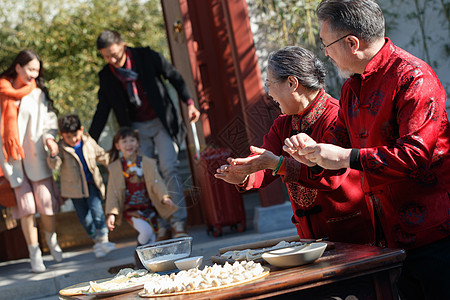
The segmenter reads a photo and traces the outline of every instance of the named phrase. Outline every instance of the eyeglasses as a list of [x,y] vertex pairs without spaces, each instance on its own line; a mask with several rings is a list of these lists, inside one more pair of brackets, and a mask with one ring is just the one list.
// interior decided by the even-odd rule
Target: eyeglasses
[[270,81],[267,79],[266,78],[265,84],[264,84],[266,88],[270,88],[270,86],[282,80],[283,79],[279,79],[274,81]]
[[354,35],[352,34],[348,34],[338,39],[333,42],[329,43],[331,44],[325,45],[322,41],[322,44],[320,46],[321,51],[323,51],[328,47],[334,44],[347,37],[351,35]]
[[[118,62],[120,62],[126,54],[126,47],[124,46],[112,47],[111,45],[111,47],[103,49],[100,50],[101,53],[106,62],[111,63],[113,63],[113,61]],[[116,52],[111,52],[114,51]]]
[[110,58],[113,58],[117,60],[115,61],[120,61],[122,59],[126,52],[125,47],[123,47],[125,48],[121,50],[123,51],[116,53],[111,53]]

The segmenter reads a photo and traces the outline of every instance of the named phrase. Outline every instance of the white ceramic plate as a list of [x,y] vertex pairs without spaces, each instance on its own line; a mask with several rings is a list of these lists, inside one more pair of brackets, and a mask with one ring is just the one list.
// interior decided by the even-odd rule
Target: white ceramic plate
[[203,258],[203,256],[197,256],[193,257],[189,257],[184,259],[178,260],[174,262],[176,266],[179,270],[187,270],[198,267],[202,264]]
[[147,260],[141,261],[147,270],[149,270],[153,272],[163,272],[172,270],[176,269],[175,263],[174,262],[188,257],[190,255],[187,253],[184,253],[180,254],[173,254],[161,256],[156,257],[149,260]]
[[216,290],[228,288],[244,284],[261,279],[268,276],[270,272],[269,268],[265,267],[264,269],[264,273],[261,274],[255,277],[250,278],[239,282],[236,282],[221,286],[212,287],[204,289],[188,291],[178,292],[163,294],[147,294],[146,295],[145,290],[141,292],[138,292],[138,295],[143,298],[150,298],[165,297],[170,296],[185,295],[189,295],[197,293],[208,292]]
[[[89,282],[86,282],[74,285],[65,288],[59,291],[59,294],[63,296],[89,295],[96,296],[110,296],[142,289],[145,283],[137,283],[133,285],[122,288],[117,289],[113,289],[105,291],[95,292],[88,292],[89,286]],[[107,278],[109,279],[96,280],[97,283],[102,283],[111,280],[113,278]]]
[[276,250],[275,250],[262,254],[262,258],[270,264],[274,266],[281,267],[290,267],[302,265],[314,262],[316,260],[321,257],[327,246],[327,244],[322,242],[312,243],[306,247],[302,246],[292,247]]

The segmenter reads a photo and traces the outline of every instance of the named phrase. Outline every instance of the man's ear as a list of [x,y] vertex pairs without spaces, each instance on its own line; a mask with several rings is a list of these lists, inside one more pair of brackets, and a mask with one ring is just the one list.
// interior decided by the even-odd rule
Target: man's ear
[[84,127],[85,126],[81,125],[80,130],[83,131],[84,131]]
[[348,44],[351,49],[351,51],[354,55],[360,48],[360,42],[359,38],[353,35],[349,35],[346,39],[346,40]]

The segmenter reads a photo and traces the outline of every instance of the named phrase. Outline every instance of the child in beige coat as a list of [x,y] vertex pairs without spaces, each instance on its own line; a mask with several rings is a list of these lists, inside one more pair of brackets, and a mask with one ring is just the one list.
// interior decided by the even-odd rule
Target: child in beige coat
[[155,241],[157,230],[157,213],[162,218],[167,219],[177,210],[177,206],[173,203],[168,194],[168,191],[158,171],[156,161],[145,156],[139,155],[139,137],[138,132],[128,127],[122,127],[116,134],[113,139],[113,144],[109,153],[110,157],[109,171],[105,212],[107,216],[106,222],[107,226],[110,230],[114,230],[115,223],[120,224],[122,217],[139,232],[138,237],[138,245],[150,243]]

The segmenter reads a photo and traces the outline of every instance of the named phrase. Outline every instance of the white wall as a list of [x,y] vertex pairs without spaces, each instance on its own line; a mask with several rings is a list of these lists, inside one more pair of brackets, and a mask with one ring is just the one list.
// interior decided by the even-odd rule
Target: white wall
[[[450,50],[450,26],[449,22],[445,17],[441,0],[417,0],[418,5],[424,12],[423,22],[424,26],[425,39],[429,55],[429,60],[427,59],[424,48],[422,35],[418,20],[412,16],[417,12],[415,5],[416,1],[406,0],[378,0],[379,3],[384,12],[387,30],[386,35],[392,40],[394,44],[402,48],[423,60],[432,66],[445,89],[447,93],[447,111],[450,116],[450,101],[449,97],[450,87],[450,58],[448,54]],[[398,16],[393,15],[394,13]]]

